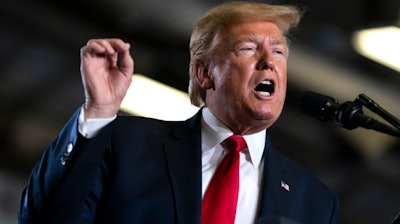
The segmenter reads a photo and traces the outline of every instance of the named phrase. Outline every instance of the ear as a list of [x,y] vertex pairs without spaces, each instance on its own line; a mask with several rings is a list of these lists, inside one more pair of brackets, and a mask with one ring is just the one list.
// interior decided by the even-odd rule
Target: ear
[[194,72],[195,70],[195,75],[199,84],[202,87],[200,88],[207,89],[214,88],[214,82],[213,78],[209,72],[208,68],[209,67],[202,62],[195,65]]

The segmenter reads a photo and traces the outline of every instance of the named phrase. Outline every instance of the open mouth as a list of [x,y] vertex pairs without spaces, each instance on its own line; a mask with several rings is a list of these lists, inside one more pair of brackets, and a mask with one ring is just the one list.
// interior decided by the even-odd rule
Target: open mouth
[[271,80],[264,80],[258,84],[255,88],[254,90],[261,94],[261,95],[268,96],[272,95],[274,92],[275,86],[273,81]]

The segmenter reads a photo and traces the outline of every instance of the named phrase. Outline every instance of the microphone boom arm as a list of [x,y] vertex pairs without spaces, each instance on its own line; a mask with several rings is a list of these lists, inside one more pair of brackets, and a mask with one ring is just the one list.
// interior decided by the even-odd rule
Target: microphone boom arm
[[387,121],[394,126],[399,130],[400,130],[400,120],[395,117],[377,104],[377,103],[370,98],[364,94],[360,94],[357,98],[356,101],[360,102],[361,103],[373,112],[374,112]]
[[[400,137],[400,123],[398,119],[382,108],[376,103],[371,99],[364,94],[360,94],[353,102],[346,102],[339,106],[336,115],[336,119],[341,127],[351,130],[356,128],[360,126],[367,129],[377,130],[376,131],[391,135],[391,136]],[[366,106],[370,110],[378,115],[395,127],[388,126],[370,117],[363,115],[362,106]]]

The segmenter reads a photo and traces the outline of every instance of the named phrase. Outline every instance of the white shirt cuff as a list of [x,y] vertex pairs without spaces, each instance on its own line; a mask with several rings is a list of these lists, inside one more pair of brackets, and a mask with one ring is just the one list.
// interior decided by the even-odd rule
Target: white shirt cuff
[[100,130],[102,128],[113,121],[118,116],[114,115],[113,117],[109,118],[104,118],[88,119],[84,120],[84,109],[82,105],[82,107],[79,115],[78,124],[78,130],[81,135],[88,139],[89,139],[97,135],[97,134]]

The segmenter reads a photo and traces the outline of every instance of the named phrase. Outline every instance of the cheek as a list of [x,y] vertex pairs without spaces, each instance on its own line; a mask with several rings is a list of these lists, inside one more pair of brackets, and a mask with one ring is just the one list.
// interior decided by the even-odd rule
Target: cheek
[[286,61],[284,62],[278,63],[276,68],[277,72],[278,75],[279,73],[279,79],[283,82],[282,84],[286,83],[287,81],[287,72]]
[[231,66],[231,64],[229,60],[221,60],[215,59],[215,62],[211,64],[209,68],[209,72],[210,72],[212,77],[216,80],[220,80],[221,79],[226,75],[228,74]]
[[241,76],[240,75],[238,75],[242,73],[240,65],[230,60],[220,61],[217,65],[213,66],[212,66],[211,70],[214,81],[215,87],[220,87],[224,89],[229,88],[236,84],[241,84],[243,80],[240,80]]

